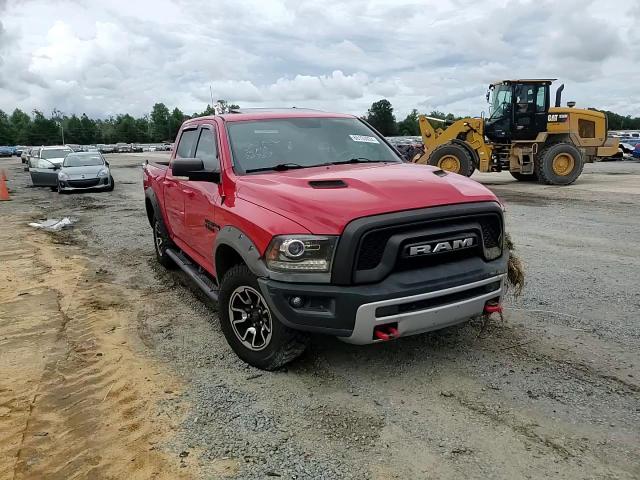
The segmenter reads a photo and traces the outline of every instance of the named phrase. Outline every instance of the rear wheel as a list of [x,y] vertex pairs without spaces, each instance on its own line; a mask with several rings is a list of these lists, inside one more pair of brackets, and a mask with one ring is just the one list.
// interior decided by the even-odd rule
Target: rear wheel
[[436,166],[443,170],[454,173],[460,174],[466,176],[471,176],[475,169],[471,155],[463,146],[455,144],[448,144],[436,148],[430,156],[428,162],[431,165]]
[[547,146],[539,153],[539,160],[536,164],[536,173],[541,183],[552,185],[568,185],[574,182],[581,175],[584,165],[584,160],[580,151],[572,144],[563,142],[561,143],[555,143]]
[[530,174],[523,174],[519,172],[510,172],[511,176],[517,180],[519,181],[528,182],[533,182],[538,181],[538,177],[536,173]]
[[309,337],[304,333],[289,328],[282,324],[271,310],[261,292],[255,275],[244,265],[236,265],[227,271],[221,282],[218,308],[221,328],[230,346],[241,359],[252,366],[265,370],[274,370],[292,361],[303,353],[308,343]]

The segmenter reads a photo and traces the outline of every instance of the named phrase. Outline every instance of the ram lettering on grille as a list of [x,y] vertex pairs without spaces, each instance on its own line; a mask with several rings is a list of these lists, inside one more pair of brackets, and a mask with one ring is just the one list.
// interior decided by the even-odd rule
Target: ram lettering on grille
[[438,242],[434,244],[427,244],[412,246],[409,249],[409,256],[414,256],[428,254],[432,254],[455,250],[466,248],[470,248],[474,246],[474,237],[468,237],[470,238],[458,239],[451,241]]

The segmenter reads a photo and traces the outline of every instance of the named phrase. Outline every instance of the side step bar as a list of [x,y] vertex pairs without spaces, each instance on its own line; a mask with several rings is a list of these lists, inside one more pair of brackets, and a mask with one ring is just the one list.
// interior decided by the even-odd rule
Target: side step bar
[[185,255],[180,252],[177,252],[171,249],[167,249],[166,253],[197,285],[210,299],[216,302],[218,301],[218,291],[208,276],[200,271],[198,266],[191,262]]

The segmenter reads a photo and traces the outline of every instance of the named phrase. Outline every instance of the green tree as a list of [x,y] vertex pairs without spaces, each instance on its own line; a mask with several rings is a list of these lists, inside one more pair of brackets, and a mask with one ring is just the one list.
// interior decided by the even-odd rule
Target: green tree
[[391,136],[397,134],[397,127],[392,105],[388,100],[383,99],[373,103],[368,111],[366,120],[384,136]]
[[80,139],[79,144],[85,145],[97,143],[97,130],[96,126],[95,121],[90,119],[84,112],[80,118]]
[[65,123],[65,142],[72,144],[83,144],[82,126],[81,121],[74,113],[71,117],[69,117]]
[[136,119],[136,128],[138,137],[137,138],[137,142],[142,143],[146,143],[150,141],[150,124],[148,115]]
[[174,108],[169,118],[170,132],[170,136],[169,138],[173,141],[177,136],[177,134],[182,124],[188,117],[184,114],[178,108]]
[[131,115],[127,114],[123,115],[116,116],[115,125],[115,137],[116,141],[120,142],[129,143],[133,143],[137,141],[138,135],[137,128],[135,120]]
[[404,120],[398,122],[398,132],[400,135],[411,136],[416,136],[420,135],[419,120],[418,118],[419,114],[417,110],[413,109],[407,116]]
[[13,128],[8,115],[4,111],[0,110],[0,145],[14,145],[15,141]]
[[9,119],[11,123],[13,129],[15,142],[20,145],[24,145],[29,144],[29,134],[31,126],[31,119],[28,114],[27,114],[21,110],[16,108],[11,115]]
[[31,145],[46,145],[59,144],[62,142],[61,135],[61,130],[54,120],[46,118],[42,112],[34,109],[33,114],[33,122],[28,137],[29,141],[27,143]]
[[609,129],[614,130],[633,130],[640,129],[640,117],[632,117],[629,115],[624,116],[608,111],[603,111],[607,117]]
[[153,107],[150,116],[152,127],[152,141],[159,142],[164,141],[170,138],[171,134],[169,119],[169,111],[164,103],[156,103]]

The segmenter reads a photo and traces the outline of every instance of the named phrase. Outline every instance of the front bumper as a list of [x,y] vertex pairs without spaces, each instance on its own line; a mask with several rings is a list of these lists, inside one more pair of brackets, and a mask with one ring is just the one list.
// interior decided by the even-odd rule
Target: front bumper
[[[482,314],[485,303],[489,300],[500,300],[504,292],[504,281],[507,268],[508,253],[490,263],[477,258],[470,258],[453,264],[432,266],[428,268],[393,273],[379,283],[349,286],[289,283],[263,278],[258,279],[263,294],[277,318],[290,328],[334,335],[349,343],[364,344],[375,342],[373,331],[376,326],[394,324],[400,336],[416,334],[463,322],[474,316]],[[306,301],[302,308],[296,308],[291,305],[291,297],[300,296]]]
[[[99,177],[99,183],[95,184],[85,185],[80,184],[82,183],[75,183],[71,180],[63,181],[59,181],[59,185],[61,190],[66,191],[87,190],[100,189],[104,189],[109,187],[111,182],[110,177]],[[90,178],[86,180],[91,180]]]
[[[504,274],[477,282],[447,289],[417,295],[370,303],[361,305],[357,310],[354,329],[349,337],[341,338],[346,342],[356,344],[366,344],[381,341],[374,338],[374,329],[379,326],[386,325],[393,325],[397,330],[399,336],[413,335],[443,328],[460,323],[483,313],[486,302],[490,300],[500,302],[504,288]],[[399,313],[388,314],[395,311]]]

